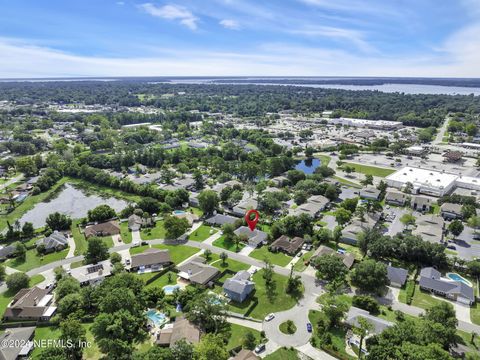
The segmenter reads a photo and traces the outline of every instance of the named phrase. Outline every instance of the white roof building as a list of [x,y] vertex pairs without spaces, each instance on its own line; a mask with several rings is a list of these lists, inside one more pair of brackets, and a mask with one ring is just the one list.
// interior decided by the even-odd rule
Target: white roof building
[[386,177],[386,181],[388,186],[400,189],[404,187],[407,183],[411,183],[413,186],[413,193],[422,193],[435,196],[442,196],[452,191],[456,185],[457,175],[439,172],[432,170],[409,167],[406,167]]

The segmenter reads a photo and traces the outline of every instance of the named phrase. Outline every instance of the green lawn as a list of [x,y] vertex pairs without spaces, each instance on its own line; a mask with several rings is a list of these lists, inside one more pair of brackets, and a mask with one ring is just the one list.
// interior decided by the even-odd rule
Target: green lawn
[[[15,294],[12,291],[8,290],[0,294],[0,314],[3,314],[7,306],[11,301]],[[29,286],[31,287],[38,284],[46,279],[41,275],[35,275],[30,278]]]
[[379,177],[385,177],[395,172],[397,170],[391,169],[383,168],[372,166],[358,164],[356,163],[346,162],[345,161],[344,166],[350,166],[354,168],[356,172],[361,173],[367,175],[371,175]]
[[[411,305],[414,306],[419,307],[423,309],[427,309],[442,302],[443,301],[430,295],[430,293],[420,290],[418,283],[415,287],[415,290]],[[405,288],[400,289],[399,301],[405,302],[406,300]]]
[[[169,271],[146,286],[147,287],[158,287],[162,288],[167,285],[170,284],[176,284],[177,275],[175,272]],[[142,279],[147,280],[156,274],[157,273],[152,273],[148,274],[144,274],[138,275],[137,276]],[[172,275],[171,276],[172,281],[170,283],[168,280],[168,274]],[[151,276],[146,276],[146,275],[150,275]]]
[[271,354],[265,357],[264,360],[298,360],[299,358],[297,352],[298,351],[294,349],[280,348]]
[[[169,250],[171,259],[175,264],[177,264],[200,251],[195,248],[184,245],[169,245],[159,244],[151,246],[154,248]],[[143,246],[130,248],[130,254],[133,255],[141,253],[150,247],[147,245]]]
[[120,228],[122,241],[127,244],[131,243],[132,241],[132,237],[131,233],[128,228],[128,222],[126,221],[120,223]]
[[335,176],[332,177],[332,178],[341,183],[345,185],[346,185],[357,188],[361,188],[362,186],[358,184],[341,177]]
[[228,268],[230,270],[236,272],[243,270],[246,270],[250,268],[250,265],[234,260],[229,258],[225,261],[225,265],[223,265],[223,263],[218,254],[211,254],[209,262],[209,264],[217,268],[221,271],[223,271]]
[[267,246],[263,246],[260,248],[258,248],[251,252],[249,256],[257,259],[262,261],[266,258],[269,259],[272,264],[278,265],[283,267],[289,264],[293,257],[284,254],[280,252],[274,253],[269,251],[268,247]]
[[[60,337],[61,331],[59,327],[53,326],[45,326],[43,327],[37,327],[35,331],[34,340],[38,342],[42,340],[57,339]],[[31,354],[31,356],[33,359],[37,358],[42,351],[43,349],[40,347],[35,347]]]
[[205,240],[218,231],[218,230],[210,226],[202,224],[199,228],[189,235],[188,240],[196,241],[201,242]]
[[297,262],[294,266],[294,270],[300,272],[304,271],[307,267],[308,266],[304,263],[307,262],[309,260],[315,251],[315,249],[313,249],[302,255],[302,256]]
[[167,232],[166,231],[164,227],[164,222],[162,221],[157,221],[155,227],[151,228],[149,228],[141,229],[140,233],[142,241],[143,240],[164,239]]
[[248,315],[249,316],[258,319],[263,319],[268,313],[283,311],[291,308],[296,304],[296,300],[291,296],[286,293],[286,286],[288,278],[284,276],[274,273],[273,278],[276,285],[273,293],[269,299],[265,285],[265,281],[262,276],[264,270],[262,269],[252,276],[255,283],[255,291],[254,295],[240,304],[233,302],[229,302],[229,309],[234,312],[245,314],[256,298],[258,299],[258,303]]
[[73,220],[71,228],[72,235],[74,239],[74,241],[76,245],[75,251],[75,255],[79,255],[84,254],[87,249],[87,241],[84,236],[81,232],[79,226],[78,228],[78,224],[82,221],[78,220]]
[[260,344],[261,340],[260,332],[256,330],[235,324],[230,324],[231,326],[231,333],[227,346],[227,350],[229,351],[237,347],[242,345],[246,333],[250,332],[255,336],[256,340],[256,344]]
[[11,259],[6,262],[6,265],[20,271],[26,272],[33,269],[50,263],[56,261],[64,259],[68,253],[68,248],[59,252],[55,252],[41,256],[38,255],[36,249],[31,249],[26,252],[26,257],[25,261],[22,261],[17,258]]
[[470,311],[470,315],[472,323],[477,324],[475,325],[480,325],[480,306],[478,302],[477,302],[471,307]]
[[[213,242],[212,244],[217,247],[222,248],[229,251],[236,252],[236,246],[234,242],[226,241],[225,237],[222,234],[222,236]],[[240,242],[238,247],[238,251],[240,251],[245,245],[244,243]]]
[[321,165],[324,166],[328,166],[331,160],[331,157],[327,155],[314,155],[316,159],[317,158],[321,161]]
[[200,209],[195,207],[190,207],[186,210],[190,212],[191,212],[196,215],[200,217],[203,216],[204,212]]

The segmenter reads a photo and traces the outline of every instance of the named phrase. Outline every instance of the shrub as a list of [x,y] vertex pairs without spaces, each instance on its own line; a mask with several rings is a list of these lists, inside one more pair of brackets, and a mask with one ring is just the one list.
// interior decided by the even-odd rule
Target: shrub
[[373,314],[378,314],[380,310],[379,304],[378,303],[373,297],[364,295],[358,295],[360,296],[355,295],[352,299],[352,305],[359,308],[366,310]]

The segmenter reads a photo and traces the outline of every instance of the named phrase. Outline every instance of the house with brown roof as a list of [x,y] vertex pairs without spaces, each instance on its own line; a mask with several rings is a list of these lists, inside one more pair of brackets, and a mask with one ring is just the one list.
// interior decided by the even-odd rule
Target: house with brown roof
[[200,335],[201,333],[198,327],[197,327],[186,319],[182,317],[177,317],[175,323],[167,325],[161,330],[157,336],[156,344],[163,347],[170,347],[174,345],[178,341],[183,339],[192,344],[197,344],[200,340]]
[[52,306],[53,300],[53,295],[49,293],[49,290],[39,288],[36,286],[29,289],[27,288],[21,290],[15,295],[13,299],[7,307],[3,315],[3,319],[6,321],[23,321],[27,320],[36,321],[49,321],[55,312],[57,307]]
[[168,250],[162,250],[154,248],[148,248],[142,253],[131,256],[131,271],[142,271],[148,270],[152,272],[160,270],[172,263],[169,252]]
[[116,235],[120,234],[120,227],[117,221],[110,221],[106,222],[92,225],[86,227],[84,233],[86,238],[93,236],[100,236],[98,237]]
[[292,256],[296,254],[301,248],[305,241],[302,237],[297,237],[291,238],[285,235],[282,235],[273,242],[270,246],[270,250],[275,252],[280,251]]
[[322,245],[314,252],[314,253],[310,259],[310,263],[311,262],[316,258],[323,255],[332,255],[332,254],[340,258],[346,267],[349,269],[353,266],[355,259],[354,255],[352,253],[342,252],[338,252],[326,246]]
[[195,284],[205,286],[214,280],[220,273],[220,272],[217,268],[212,266],[205,263],[207,261],[203,258],[195,258],[182,265],[177,267],[179,271],[178,276],[183,279],[190,282],[191,284]]
[[260,360],[261,358],[256,355],[253,351],[246,349],[242,349],[237,355],[230,359],[233,360]]

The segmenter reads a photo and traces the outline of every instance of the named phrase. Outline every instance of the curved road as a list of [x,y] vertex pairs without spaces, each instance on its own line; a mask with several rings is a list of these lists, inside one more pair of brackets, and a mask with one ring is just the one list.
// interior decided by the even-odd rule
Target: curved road
[[[319,304],[316,304],[316,297],[323,293],[321,286],[317,283],[315,277],[307,274],[294,272],[296,275],[300,275],[305,289],[305,293],[304,298],[300,300],[298,304],[291,309],[283,312],[278,313],[278,318],[276,321],[272,320],[271,324],[264,324],[265,332],[271,335],[273,339],[283,339],[279,345],[283,346],[290,342],[301,342],[296,336],[287,336],[280,332],[276,326],[281,319],[290,319],[294,321],[298,330],[299,336],[305,336],[303,344],[307,343],[310,336],[306,330],[306,323],[308,320],[308,311],[311,309],[318,309]],[[219,254],[223,252],[227,253],[230,259],[236,260],[257,267],[263,267],[263,262],[242,254],[229,251],[203,242],[188,241],[177,244],[186,245],[200,249],[208,249],[214,253]],[[85,259],[82,255],[53,262],[31,270],[26,273],[31,276],[51,270],[57,267],[73,263]],[[424,310],[413,306],[394,301],[392,307],[413,316],[419,316]],[[471,333],[472,332],[480,333],[480,326],[459,320],[458,323],[458,329]],[[273,269],[277,273],[285,276],[289,276],[291,270],[286,268],[275,265]],[[117,252],[131,248],[133,244],[124,244],[111,248],[109,252]],[[146,242],[153,245],[165,243],[164,239],[157,239]],[[0,285],[0,293],[6,290],[5,284]]]

